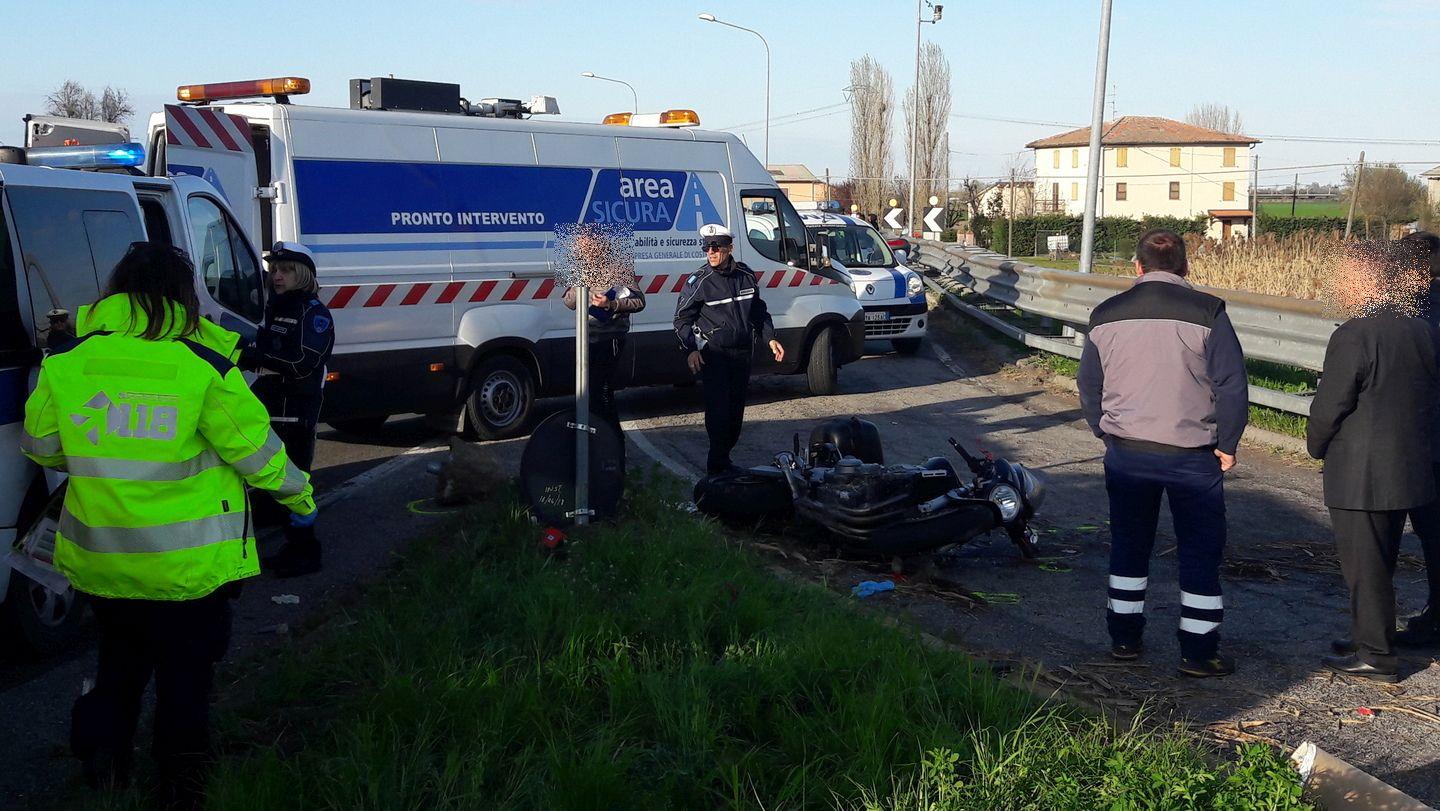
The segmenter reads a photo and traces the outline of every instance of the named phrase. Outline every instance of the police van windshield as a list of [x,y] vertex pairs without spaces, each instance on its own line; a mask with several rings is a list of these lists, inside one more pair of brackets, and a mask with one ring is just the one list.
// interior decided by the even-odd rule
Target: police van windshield
[[896,265],[895,258],[883,238],[872,228],[854,225],[824,226],[811,229],[812,233],[823,238],[827,243],[831,260],[848,268],[867,267],[892,267]]

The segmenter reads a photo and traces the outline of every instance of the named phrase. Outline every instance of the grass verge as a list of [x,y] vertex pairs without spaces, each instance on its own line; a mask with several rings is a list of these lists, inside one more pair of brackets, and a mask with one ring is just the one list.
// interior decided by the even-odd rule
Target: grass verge
[[1291,769],[1268,747],[1249,747],[1224,763],[1181,732],[1118,729],[1064,705],[1045,705],[964,656],[925,646],[914,632],[889,628],[823,586],[778,578],[732,537],[671,505],[683,500],[675,485],[652,480],[635,487],[622,522],[575,531],[566,559],[547,558],[536,550],[537,529],[509,504],[482,506],[437,538],[418,543],[408,559],[342,623],[320,628],[271,657],[221,713],[222,761],[210,792],[214,808],[605,808],[824,807],[890,809],[1095,808],[1303,808]]

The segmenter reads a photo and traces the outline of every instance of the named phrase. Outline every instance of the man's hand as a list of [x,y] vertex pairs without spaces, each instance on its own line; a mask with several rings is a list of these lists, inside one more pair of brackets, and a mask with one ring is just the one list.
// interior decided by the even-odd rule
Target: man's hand
[[773,354],[774,359],[777,363],[783,361],[784,355],[784,349],[780,342],[772,339],[769,343],[769,347]]
[[590,294],[590,302],[591,306],[603,308],[608,308],[609,300],[604,292],[599,292],[599,293],[592,291]]
[[1215,456],[1220,460],[1220,465],[1222,473],[1230,471],[1236,464],[1236,456],[1231,454],[1227,454],[1217,448],[1214,452]]
[[704,364],[704,360],[700,351],[692,351],[687,358],[687,363],[692,374],[699,374]]

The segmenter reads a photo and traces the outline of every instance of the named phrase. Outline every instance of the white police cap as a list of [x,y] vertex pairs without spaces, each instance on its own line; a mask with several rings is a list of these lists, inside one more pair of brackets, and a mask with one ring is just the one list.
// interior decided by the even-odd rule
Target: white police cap
[[713,223],[702,226],[699,232],[702,238],[702,245],[730,245],[733,241],[733,235],[729,228],[722,225]]
[[264,259],[266,263],[272,263],[278,261],[294,261],[308,266],[313,273],[318,269],[313,254],[309,248],[302,243],[289,241],[277,241],[265,255]]

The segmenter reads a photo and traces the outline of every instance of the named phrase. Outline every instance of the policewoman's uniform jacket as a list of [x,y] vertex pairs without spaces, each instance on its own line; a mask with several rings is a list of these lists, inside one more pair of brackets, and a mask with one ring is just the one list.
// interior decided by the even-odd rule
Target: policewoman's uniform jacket
[[290,463],[262,405],[250,391],[240,371],[216,350],[179,336],[183,315],[178,306],[172,307],[169,327],[158,341],[139,338],[146,325],[145,314],[125,295],[107,297],[89,309],[90,326],[105,325],[52,352],[42,363],[37,385],[26,404],[21,450],[39,464],[68,471],[70,477],[56,540],[54,564],[82,592],[106,597],[159,600],[185,600],[203,597],[225,583],[258,574],[259,568],[244,483],[273,493],[280,502],[302,514],[315,510],[309,478]]
[[276,418],[299,417],[309,400],[319,396],[323,386],[326,366],[333,351],[335,336],[331,314],[312,292],[290,291],[271,297],[267,303],[264,320],[253,343],[242,348],[238,363],[244,369],[263,369],[276,373],[279,378],[263,378],[256,384],[257,394],[272,405],[271,411]]
[[686,350],[717,351],[735,355],[749,355],[757,331],[765,344],[774,339],[774,326],[767,307],[761,297],[754,273],[747,265],[732,258],[718,269],[707,264],[690,275],[681,293],[673,323],[677,336]]

